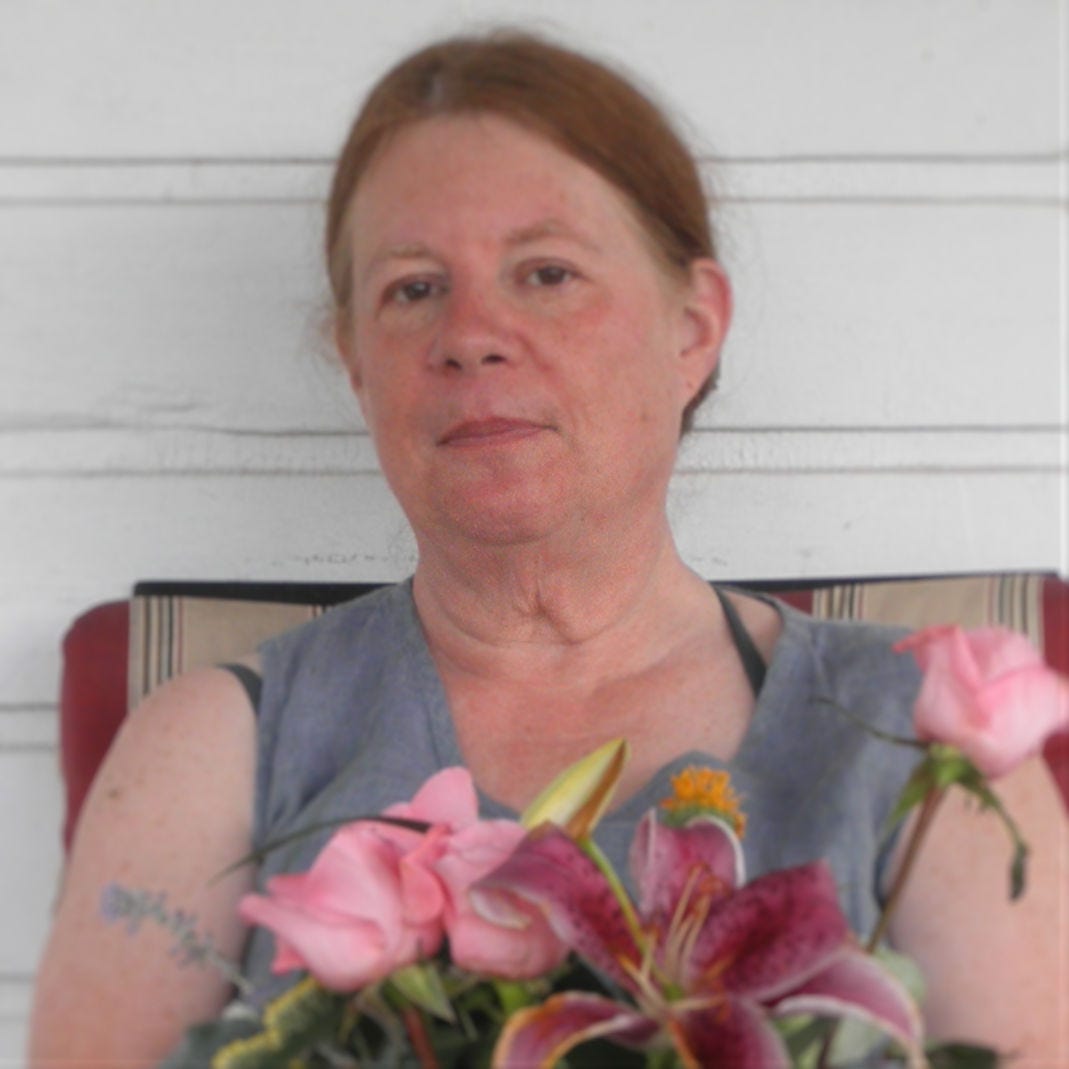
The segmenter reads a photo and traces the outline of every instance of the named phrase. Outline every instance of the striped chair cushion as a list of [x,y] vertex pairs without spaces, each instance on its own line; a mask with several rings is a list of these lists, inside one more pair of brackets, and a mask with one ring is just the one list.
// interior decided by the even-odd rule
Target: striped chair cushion
[[[98,606],[75,621],[65,639],[60,718],[62,768],[67,791],[67,814],[63,841],[68,845],[77,814],[98,766],[128,710],[155,686],[188,669],[234,660],[254,650],[262,640],[323,613],[329,606],[375,588],[379,584],[250,584],[155,582],[138,584],[130,601]],[[913,629],[949,621],[969,628],[999,623],[1027,634],[1055,668],[1069,675],[1069,582],[1041,574],[994,574],[981,576],[868,581],[739,583],[741,587],[777,594],[794,607],[820,617],[888,623]],[[1069,732],[1050,741],[1046,753],[1069,803]]]

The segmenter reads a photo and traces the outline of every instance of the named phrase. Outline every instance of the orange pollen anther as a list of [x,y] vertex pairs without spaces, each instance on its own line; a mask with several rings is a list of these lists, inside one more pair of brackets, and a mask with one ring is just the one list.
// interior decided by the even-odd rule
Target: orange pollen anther
[[662,801],[661,806],[672,813],[707,813],[722,819],[731,825],[737,835],[741,837],[745,830],[746,819],[741,810],[740,801],[730,782],[729,772],[692,766],[672,777],[673,796]]

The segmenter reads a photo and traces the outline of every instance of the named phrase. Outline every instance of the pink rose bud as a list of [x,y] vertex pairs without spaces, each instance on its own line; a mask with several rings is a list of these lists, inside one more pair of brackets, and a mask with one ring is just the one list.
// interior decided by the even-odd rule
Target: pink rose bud
[[924,674],[914,709],[915,730],[919,738],[957,746],[986,776],[998,777],[1041,750],[1048,736],[1069,728],[1069,681],[1047,666],[1039,653],[1024,636],[1004,628],[984,628],[966,632],[956,626],[926,628],[897,643],[895,650],[912,652]]
[[268,896],[246,895],[238,910],[245,921],[262,925],[275,933],[277,946],[273,969],[278,972],[304,968],[329,989],[350,992],[435,952],[443,940],[442,911],[445,899],[440,882],[428,869],[440,852],[442,832],[425,835],[368,823],[346,825],[331,838],[307,873],[277,876],[267,881]]

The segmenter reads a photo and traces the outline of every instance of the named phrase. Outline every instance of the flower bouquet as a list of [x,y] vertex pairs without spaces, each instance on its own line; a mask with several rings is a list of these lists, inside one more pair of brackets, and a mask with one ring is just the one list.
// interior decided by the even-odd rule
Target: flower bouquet
[[[908,964],[881,950],[882,938],[924,834],[945,792],[957,784],[1001,815],[1014,841],[1010,894],[1020,894],[1025,878],[1026,846],[987,781],[1038,750],[1049,733],[1069,725],[1069,683],[1045,668],[1026,640],[1007,631],[923,631],[899,644],[915,655],[925,673],[915,709],[916,739],[890,741],[918,748],[919,762],[891,818],[896,823],[920,808],[880,922],[862,946],[840,909],[832,871],[819,860],[745,881],[740,841],[746,823],[726,773],[691,768],[674,780],[675,795],[640,820],[630,851],[633,896],[591,838],[628,756],[623,740],[604,746],[559,776],[517,822],[478,819],[475,788],[464,768],[448,768],[431,777],[409,802],[339,827],[307,873],[272,877],[264,895],[245,896],[240,914],[276,935],[275,972],[299,971],[295,986],[264,1007],[240,997],[220,1019],[192,1029],[167,1069],[209,1065],[217,1069],[359,1066],[461,1067],[640,1066],[821,1067],[883,1058],[920,1067],[929,1055],[941,1065],[994,1066],[994,1052],[961,1045],[926,1051]],[[191,918],[169,912],[159,899],[113,886],[105,892],[106,912],[136,925],[146,915],[171,926],[186,957],[214,960],[210,945],[196,937]]]

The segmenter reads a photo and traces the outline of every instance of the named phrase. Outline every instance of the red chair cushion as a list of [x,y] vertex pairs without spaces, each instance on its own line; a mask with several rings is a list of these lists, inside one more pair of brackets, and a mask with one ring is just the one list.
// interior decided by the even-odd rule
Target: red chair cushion
[[62,646],[63,660],[60,701],[60,760],[67,796],[62,838],[65,850],[69,848],[78,814],[98,769],[127,712],[127,662],[129,619],[129,602],[121,601],[100,604],[75,620],[65,635]]

